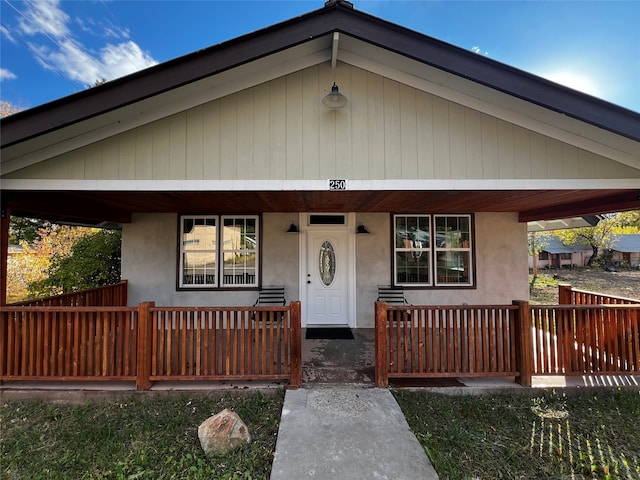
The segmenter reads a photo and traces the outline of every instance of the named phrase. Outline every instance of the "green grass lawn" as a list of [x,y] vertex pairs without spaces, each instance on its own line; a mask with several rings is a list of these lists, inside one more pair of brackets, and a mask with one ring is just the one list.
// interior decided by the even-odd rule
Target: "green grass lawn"
[[[221,393],[217,396],[181,393],[151,394],[76,405],[47,404],[38,402],[14,402],[2,404],[0,411],[0,479],[269,479],[284,395],[281,389],[268,393]],[[441,479],[640,479],[640,391],[632,389],[606,391],[585,389],[571,394],[537,391],[484,395],[447,395],[422,391],[397,390],[393,392],[417,438],[422,443]],[[207,456],[202,452],[196,433],[199,423],[225,408],[234,409],[248,425],[254,442],[227,455]]]
[[[181,393],[142,395],[78,405],[49,404],[37,402],[14,402],[2,404],[0,412],[0,478],[13,479],[269,479],[284,395],[281,389],[267,394],[256,392],[243,394],[226,392],[216,396]],[[586,389],[572,394],[538,391],[485,395],[450,395],[397,389],[393,392],[417,438],[422,444],[442,479],[558,479],[565,478],[640,479],[640,390],[590,391]],[[200,423],[224,408],[235,410],[250,428],[254,442],[227,455],[207,456],[201,450],[196,430]]]
[[[284,389],[263,394],[256,392],[246,394],[225,392],[218,397],[201,394],[174,393],[141,395],[80,405],[47,404],[36,402],[2,403],[0,411],[0,478],[7,479],[239,479],[269,479],[284,396]],[[235,411],[246,422],[254,441],[228,455],[206,456],[200,446],[196,430],[203,420],[225,408]]]
[[434,393],[400,390],[393,391],[410,426],[425,449],[441,479],[640,479],[640,391],[631,389],[607,392],[584,390],[566,395],[561,393],[545,392],[453,396]]

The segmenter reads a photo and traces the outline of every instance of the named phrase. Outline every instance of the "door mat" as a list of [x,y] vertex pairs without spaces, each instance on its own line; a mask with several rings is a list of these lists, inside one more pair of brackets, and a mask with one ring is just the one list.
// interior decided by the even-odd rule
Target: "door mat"
[[430,378],[426,379],[414,378],[396,378],[394,379],[389,379],[389,386],[398,388],[415,387],[463,387],[466,385],[456,378]]
[[307,328],[305,339],[354,339],[353,333],[349,327],[340,327],[338,328]]

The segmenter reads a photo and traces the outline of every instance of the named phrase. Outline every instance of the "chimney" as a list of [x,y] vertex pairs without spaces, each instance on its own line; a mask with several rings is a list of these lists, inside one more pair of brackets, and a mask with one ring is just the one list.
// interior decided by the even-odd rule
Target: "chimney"
[[324,5],[325,8],[331,7],[339,5],[346,7],[350,9],[353,9],[353,3],[350,2],[346,0],[327,0]]

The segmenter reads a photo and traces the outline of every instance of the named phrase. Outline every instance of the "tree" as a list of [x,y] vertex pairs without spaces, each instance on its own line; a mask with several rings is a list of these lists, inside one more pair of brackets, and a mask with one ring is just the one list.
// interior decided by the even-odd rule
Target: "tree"
[[121,241],[121,231],[96,230],[77,239],[67,255],[54,255],[47,271],[47,278],[33,284],[28,289],[33,293],[39,295],[52,295],[71,292],[105,285],[114,284],[120,281]]
[[25,239],[19,242],[20,252],[9,255],[7,262],[7,298],[11,303],[49,294],[46,292],[42,293],[32,290],[31,285],[36,284],[45,280],[53,258],[68,255],[77,239],[89,233],[94,229],[64,226],[53,224],[49,224],[37,230],[37,237],[35,241],[29,244]]
[[9,102],[4,100],[0,100],[0,118],[8,116],[23,110],[23,109],[17,106],[16,106]]
[[29,299],[29,285],[44,278],[46,274],[46,270],[49,262],[48,258],[37,254],[34,248],[22,242],[16,251],[10,251],[7,261],[7,283],[6,287],[7,299],[7,303],[13,303]]
[[530,256],[532,256],[533,266],[533,274],[530,285],[531,290],[533,288],[537,279],[537,264],[538,256],[549,244],[549,234],[542,232],[530,232],[528,238],[528,251]]
[[610,249],[614,244],[616,240],[615,229],[619,224],[617,217],[618,214],[607,214],[601,219],[596,226],[569,229],[565,230],[558,230],[557,235],[565,245],[571,245],[588,244],[592,250],[592,254],[587,262],[587,266],[591,266],[601,250]]
[[640,210],[636,210],[634,211],[630,211],[617,213],[615,217],[616,221],[616,225],[614,227],[614,233],[619,234],[635,234],[640,233]]
[[29,218],[11,216],[9,228],[9,244],[20,245],[23,241],[32,246],[39,237],[39,231],[44,228],[48,227],[50,223],[44,220]]

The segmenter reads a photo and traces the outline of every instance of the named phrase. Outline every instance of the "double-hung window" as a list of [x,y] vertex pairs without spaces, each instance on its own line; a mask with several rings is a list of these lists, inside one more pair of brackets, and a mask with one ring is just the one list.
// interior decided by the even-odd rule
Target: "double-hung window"
[[473,275],[472,220],[471,215],[404,214],[394,216],[394,284],[405,286],[425,286],[434,287],[473,286]]
[[192,215],[180,217],[180,233],[179,288],[248,287],[258,285],[258,262],[259,220],[258,216],[228,216],[206,215]]

